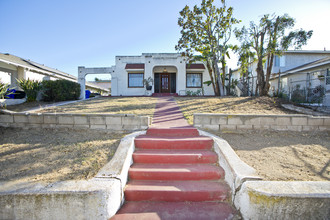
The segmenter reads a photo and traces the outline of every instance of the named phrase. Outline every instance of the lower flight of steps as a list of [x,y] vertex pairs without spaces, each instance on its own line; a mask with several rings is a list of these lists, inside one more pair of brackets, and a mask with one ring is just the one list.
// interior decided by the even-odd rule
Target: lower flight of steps
[[148,129],[147,134],[140,136],[135,139],[135,145],[136,149],[133,155],[133,159],[134,163],[129,170],[129,181],[125,188],[125,204],[112,219],[223,219],[232,219],[235,215],[235,211],[228,202],[230,198],[230,189],[223,179],[225,174],[223,169],[217,165],[218,158],[216,153],[212,152],[213,141],[210,137],[199,136],[197,129],[192,128],[174,129],[160,129],[152,128]]

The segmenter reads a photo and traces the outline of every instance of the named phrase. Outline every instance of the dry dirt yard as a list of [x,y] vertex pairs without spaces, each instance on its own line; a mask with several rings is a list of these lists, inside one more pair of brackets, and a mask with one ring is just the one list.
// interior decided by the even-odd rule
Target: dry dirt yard
[[36,101],[32,102],[27,102],[20,104],[16,105],[4,106],[6,107],[0,106],[0,109],[5,109],[16,112],[21,112],[28,111],[34,108],[39,108],[44,107],[48,105],[54,104],[54,102],[46,102],[40,101],[38,102]]
[[7,128],[0,127],[0,181],[12,181],[16,183],[25,182],[42,182],[47,183],[65,180],[76,180],[92,178],[113,156],[124,134],[116,134],[103,131],[84,130],[80,131],[72,130],[34,129],[25,130],[21,129]]
[[154,111],[157,100],[157,98],[151,97],[102,97],[96,99],[86,100],[70,104],[42,110],[37,112],[60,113],[98,113],[121,114],[132,114],[144,116],[153,116]]
[[183,112],[184,116],[188,121],[188,123],[193,124],[193,113],[210,113],[233,114],[282,114],[297,114],[297,112],[289,111],[280,106],[284,101],[280,99],[276,98],[268,97],[220,97],[175,97],[176,101],[180,108]]
[[330,132],[313,132],[305,133],[301,132],[253,131],[245,131],[243,132],[227,132],[223,133],[217,132],[211,132],[227,141],[243,161],[257,170],[258,174],[266,180],[293,181],[330,181]]
[[[119,142],[123,135],[96,131],[29,130],[9,129],[0,128],[0,180],[31,181],[43,181],[50,182],[68,179],[83,179],[92,177],[113,155]],[[256,169],[259,175],[268,180],[278,180],[291,181],[298,180],[311,181],[320,180],[325,181],[330,180],[330,134],[323,132],[311,132],[307,133],[293,132],[258,131],[243,131],[245,132],[214,133],[227,140],[243,161]],[[177,102],[189,123],[193,124],[193,113],[255,114],[295,114],[281,107],[282,100],[268,97],[253,98],[249,97],[227,97],[223,98],[209,97],[175,97]],[[152,117],[157,99],[152,97],[108,97],[79,102],[42,111],[43,112],[88,113],[116,113],[143,115]]]

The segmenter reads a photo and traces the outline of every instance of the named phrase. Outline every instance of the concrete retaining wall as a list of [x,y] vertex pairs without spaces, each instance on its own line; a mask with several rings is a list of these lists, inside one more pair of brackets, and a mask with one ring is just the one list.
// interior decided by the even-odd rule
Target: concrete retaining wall
[[0,126],[5,127],[37,128],[62,128],[85,129],[98,129],[114,131],[131,131],[142,130],[147,129],[151,122],[150,117],[142,116],[138,116],[130,114],[69,114],[59,113],[61,114],[53,113],[7,113],[5,114],[0,114]]
[[286,182],[282,181],[248,181],[243,183],[241,188],[236,195],[234,203],[236,208],[240,211],[244,219],[281,219],[285,220],[298,219],[305,220],[316,219],[329,219],[330,213],[330,184],[326,181],[319,182],[315,181],[307,181],[303,182],[299,181]]
[[198,128],[205,129],[220,131],[227,130],[263,130],[265,129],[283,131],[314,131],[316,130],[321,131],[330,130],[330,117],[320,116],[294,115],[237,115],[215,114],[203,114],[199,113],[194,115],[194,126]]
[[0,99],[0,106],[5,106],[14,105],[21,104],[25,102],[26,102],[26,98],[22,99]]
[[145,134],[147,132],[144,131],[140,132],[136,132],[126,136],[122,139],[112,160],[102,168],[98,174],[92,180],[70,181],[65,181],[47,185],[42,185],[38,183],[20,183],[14,186],[12,182],[0,182],[0,219],[48,219],[52,220],[63,219],[93,219],[106,220],[113,216],[119,209],[124,201],[124,190],[127,180],[128,170],[132,162],[132,155],[134,151],[134,140],[136,136]]

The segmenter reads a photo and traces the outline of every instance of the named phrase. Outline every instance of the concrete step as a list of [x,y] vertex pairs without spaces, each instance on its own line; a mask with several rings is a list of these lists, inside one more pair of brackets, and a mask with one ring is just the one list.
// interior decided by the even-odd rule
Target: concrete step
[[171,137],[178,137],[199,136],[199,133],[197,129],[193,127],[189,126],[188,126],[184,128],[154,128],[152,127],[148,129],[146,134],[149,136],[154,136]]
[[212,149],[213,145],[213,139],[209,137],[202,136],[194,137],[170,137],[150,136],[142,135],[135,138],[135,146],[136,148],[147,149]]
[[148,220],[152,219],[173,220],[216,220],[233,219],[235,215],[234,209],[229,205],[225,203],[219,202],[126,202],[120,210],[111,220]]
[[220,167],[208,164],[133,164],[129,170],[129,178],[132,180],[176,180],[180,181],[183,180],[218,180],[224,177],[224,170]]
[[216,163],[218,158],[217,154],[211,151],[207,150],[171,150],[167,149],[153,150],[137,149],[133,154],[134,163],[176,163],[184,164],[201,163]]
[[198,202],[205,201],[222,201],[226,200],[229,194],[230,189],[228,185],[223,182],[201,181],[145,181],[135,180],[130,182],[126,185],[125,192],[125,197],[126,201],[160,201],[173,202],[194,201]]
[[152,96],[155,97],[161,97],[172,96],[176,96],[174,97],[178,96],[178,93],[152,93]]

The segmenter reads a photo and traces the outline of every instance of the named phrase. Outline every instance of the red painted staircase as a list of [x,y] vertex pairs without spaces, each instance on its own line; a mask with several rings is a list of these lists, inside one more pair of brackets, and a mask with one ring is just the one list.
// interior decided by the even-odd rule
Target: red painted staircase
[[129,181],[125,189],[125,204],[112,219],[219,219],[233,219],[235,211],[227,202],[230,195],[230,188],[223,180],[224,174],[224,170],[216,164],[218,159],[216,154],[212,151],[213,141],[211,138],[198,135],[197,129],[190,127],[181,129],[163,128],[159,129],[155,128],[148,129],[147,134],[140,136],[135,139],[135,145],[136,149],[133,155],[133,159],[134,163],[129,170]]

